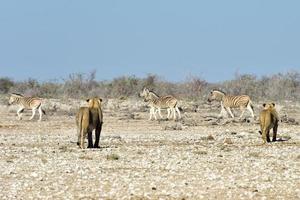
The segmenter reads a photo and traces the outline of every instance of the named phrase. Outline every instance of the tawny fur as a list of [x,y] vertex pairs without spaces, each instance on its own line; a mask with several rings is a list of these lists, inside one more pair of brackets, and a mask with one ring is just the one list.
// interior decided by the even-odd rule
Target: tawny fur
[[[84,141],[87,135],[88,135],[88,148],[99,148],[99,144],[100,136],[101,131],[103,122],[103,115],[101,105],[102,99],[97,97],[91,99],[87,99],[88,105],[88,107],[81,107],[78,112],[76,116],[77,131],[78,137],[78,141],[77,143],[82,149],[86,148],[84,146]],[[93,145],[92,133],[94,129],[95,131],[95,141]]]
[[262,136],[263,142],[263,143],[270,142],[270,138],[269,133],[272,128],[273,130],[273,136],[272,141],[276,141],[276,137],[277,133],[279,119],[278,114],[275,108],[275,104],[273,103],[266,103],[268,104],[263,104],[264,109],[261,111],[260,116],[260,125],[261,131],[259,131]]

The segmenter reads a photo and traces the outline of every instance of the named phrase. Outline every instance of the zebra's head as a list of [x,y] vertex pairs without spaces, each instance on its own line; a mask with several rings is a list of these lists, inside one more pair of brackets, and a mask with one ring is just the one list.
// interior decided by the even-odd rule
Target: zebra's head
[[217,101],[221,101],[223,97],[223,96],[227,95],[225,93],[219,90],[212,90],[210,93],[209,97],[208,98],[208,102],[211,102],[215,100]]
[[17,98],[23,97],[21,94],[13,93],[12,92],[8,102],[9,105],[13,104],[19,99]]
[[145,88],[139,93],[139,97],[145,98],[143,99],[146,101],[147,101],[149,96],[150,91],[146,88]]
[[139,96],[145,99],[143,100],[146,102],[156,99],[160,98],[159,97],[157,94],[152,91],[148,90],[150,89],[144,88],[142,92],[140,92]]

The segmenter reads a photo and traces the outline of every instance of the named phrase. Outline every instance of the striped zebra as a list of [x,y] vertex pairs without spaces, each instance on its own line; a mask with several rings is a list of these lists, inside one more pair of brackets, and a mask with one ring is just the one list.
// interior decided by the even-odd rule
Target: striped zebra
[[157,119],[156,115],[157,111],[161,119],[162,118],[163,118],[161,114],[161,109],[167,109],[168,114],[167,117],[169,119],[173,113],[174,120],[176,120],[176,112],[178,113],[178,117],[180,120],[181,116],[180,111],[177,105],[178,103],[177,99],[174,97],[170,95],[160,97],[152,91],[150,91],[146,88],[145,87],[141,93],[140,92],[140,97],[143,97],[145,102],[148,102],[150,107],[150,115],[149,120],[153,119],[152,118],[153,115],[156,121]]
[[221,102],[221,111],[220,116],[221,116],[225,108],[232,118],[234,118],[234,116],[230,108],[240,108],[240,109],[242,112],[240,116],[240,120],[241,119],[244,113],[246,108],[251,114],[252,118],[254,118],[253,106],[249,96],[245,95],[240,95],[236,96],[226,95],[227,94],[219,90],[212,90],[208,100],[210,102],[214,100]]
[[42,108],[42,100],[41,98],[33,97],[26,97],[20,94],[14,93],[12,93],[9,100],[9,104],[15,104],[19,105],[19,108],[17,112],[18,118],[20,120],[22,120],[22,113],[24,110],[25,109],[31,109],[32,111],[32,115],[30,119],[31,121],[35,115],[37,109],[39,112],[39,121],[41,121],[42,117],[42,113],[46,114],[44,110]]

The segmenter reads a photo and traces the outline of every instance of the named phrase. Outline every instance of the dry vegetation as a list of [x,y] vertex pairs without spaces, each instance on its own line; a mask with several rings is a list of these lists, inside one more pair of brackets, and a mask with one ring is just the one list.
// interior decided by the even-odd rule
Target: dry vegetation
[[24,81],[15,81],[9,78],[0,78],[0,94],[6,94],[10,92],[16,92],[31,96],[38,96],[46,98],[85,98],[88,96],[100,96],[104,98],[121,98],[136,97],[139,91],[146,87],[154,90],[159,94],[170,94],[180,99],[187,100],[205,100],[209,91],[213,88],[218,88],[223,90],[229,94],[246,94],[252,97],[255,101],[268,99],[276,101],[281,100],[290,100],[294,101],[300,99],[300,73],[297,71],[293,71],[282,74],[281,73],[259,78],[250,74],[235,74],[235,79],[218,83],[210,83],[198,77],[188,77],[185,82],[175,83],[167,82],[155,75],[150,74],[145,78],[138,78],[134,76],[127,76],[116,78],[111,81],[96,81],[96,71],[86,74],[72,74],[67,78],[61,81],[39,82],[33,79],[29,79]]
[[[0,199],[300,199],[300,132],[299,75],[296,71],[281,75],[276,75],[259,79],[249,75],[242,75],[233,80],[215,85],[194,77],[183,83],[170,83],[160,80],[155,76],[150,75],[144,79],[133,77],[122,77],[109,82],[96,82],[93,73],[87,76],[81,75],[73,75],[62,83],[42,83],[32,80],[17,82],[3,78],[5,84],[1,86],[0,121]],[[255,115],[258,115],[262,101],[275,99],[282,121],[279,126],[278,135],[281,141],[264,145],[258,132],[259,126],[256,121],[247,122],[247,118],[243,121],[239,121],[215,118],[220,112],[218,104],[206,104],[206,92],[217,86],[230,93],[246,93],[253,97],[255,104]],[[79,98],[93,95],[106,97],[104,103],[104,123],[100,142],[101,150],[80,150],[76,144],[75,112],[83,102]],[[157,90],[159,94],[173,94],[181,98],[180,105],[183,110],[183,118],[179,121],[148,121],[149,110],[143,101],[136,96],[136,91],[140,90],[144,85]],[[45,106],[47,113],[42,122],[28,121],[31,112],[25,112],[24,121],[16,121],[15,107],[7,105],[7,92],[18,92],[46,97]],[[283,90],[283,86],[290,86]]]

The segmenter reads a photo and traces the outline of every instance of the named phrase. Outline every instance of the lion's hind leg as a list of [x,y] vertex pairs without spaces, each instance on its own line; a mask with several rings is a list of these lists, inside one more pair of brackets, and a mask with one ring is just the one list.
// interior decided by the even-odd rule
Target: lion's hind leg
[[102,126],[102,124],[100,125],[99,126],[95,131],[95,139],[94,148],[100,148],[99,143]]
[[92,131],[88,131],[88,147],[86,148],[93,148],[93,142],[92,135]]
[[274,143],[277,139],[276,138],[277,136],[278,124],[277,122],[273,128],[273,136],[272,140]]

